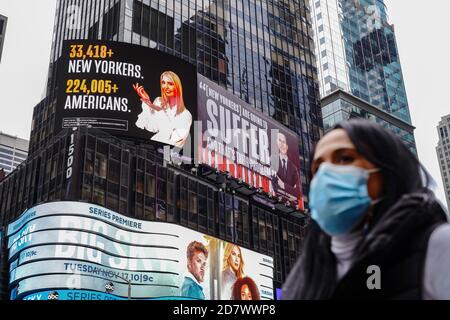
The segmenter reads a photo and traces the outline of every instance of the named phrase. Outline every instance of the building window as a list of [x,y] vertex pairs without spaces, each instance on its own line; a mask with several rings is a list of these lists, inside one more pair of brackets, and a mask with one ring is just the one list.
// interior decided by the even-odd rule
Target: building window
[[166,221],[167,217],[166,215],[167,213],[167,169],[162,167],[158,167],[158,176],[156,189],[157,191],[156,199],[157,197],[156,208],[156,218],[157,220]]
[[0,152],[3,153],[7,154],[12,156],[13,154],[13,150],[8,149],[4,148],[1,148],[0,146]]
[[117,34],[119,25],[120,9],[120,2],[118,2],[103,16],[102,33],[102,39],[106,40],[107,39],[111,39]]
[[3,154],[0,153],[0,159],[7,160],[8,160],[12,161],[13,159],[13,157],[9,155]]
[[204,185],[200,183],[198,185],[198,222],[199,230],[202,232],[207,232],[207,220],[208,211],[207,190],[207,186]]
[[267,251],[267,232],[265,220],[265,215],[263,210],[260,210],[259,213],[258,218],[259,232],[260,248],[265,251],[266,249]]
[[106,179],[107,174],[107,159],[105,155],[99,154],[97,152],[97,155],[95,161],[95,171],[94,173],[97,178]]
[[151,8],[147,5],[137,0],[135,0],[134,3],[132,28],[134,32],[143,36],[151,40],[162,44],[173,49],[174,37],[174,18],[167,15],[155,9]]
[[197,186],[197,182],[192,180],[193,179],[189,179],[188,203],[189,221],[189,227],[197,229],[198,223],[198,211]]

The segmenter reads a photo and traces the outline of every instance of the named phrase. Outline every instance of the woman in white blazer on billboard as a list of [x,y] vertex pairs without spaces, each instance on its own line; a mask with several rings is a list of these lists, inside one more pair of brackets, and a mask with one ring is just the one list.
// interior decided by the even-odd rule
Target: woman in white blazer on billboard
[[165,71],[160,75],[161,92],[161,96],[156,98],[152,103],[149,96],[141,84],[136,83],[133,87],[141,99],[142,103],[142,112],[139,116],[135,126],[149,131],[155,133],[151,140],[160,142],[178,147],[182,147],[186,141],[189,134],[192,121],[192,114],[185,108],[181,82],[177,74],[171,71]]

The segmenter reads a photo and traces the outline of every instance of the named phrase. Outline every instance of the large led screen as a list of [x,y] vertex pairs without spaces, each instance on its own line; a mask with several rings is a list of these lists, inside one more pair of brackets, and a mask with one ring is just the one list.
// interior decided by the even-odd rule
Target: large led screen
[[191,132],[192,124],[196,117],[197,93],[196,67],[172,55],[141,46],[111,41],[72,40],[63,42],[62,54],[58,62],[58,96],[56,110],[55,134],[64,128],[82,127],[102,129],[116,135],[132,137],[179,147],[183,147]]
[[11,299],[43,300],[52,299],[127,299],[131,290],[131,299],[151,299],[248,300],[273,299],[273,258],[195,231],[170,223],[144,221],[130,218],[96,205],[78,202],[52,202],[29,209],[7,227]]

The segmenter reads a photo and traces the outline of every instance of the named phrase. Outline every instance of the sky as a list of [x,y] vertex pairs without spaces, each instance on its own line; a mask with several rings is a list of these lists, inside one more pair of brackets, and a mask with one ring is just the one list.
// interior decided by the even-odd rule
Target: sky
[[42,99],[46,82],[50,57],[54,18],[56,7],[56,0],[1,0],[0,5],[0,14],[8,17],[5,40],[3,50],[2,58],[0,62],[0,131],[26,139],[29,139],[31,128],[32,115],[33,107]]
[[[435,193],[445,205],[445,199],[439,167],[435,149],[438,139],[436,127],[442,116],[450,113],[449,85],[450,65],[450,38],[448,34],[450,23],[448,16],[450,9],[450,1],[446,0],[385,0],[388,10],[389,20],[395,27],[395,31],[410,109],[413,124],[416,128],[415,135],[419,158],[436,181],[438,187]],[[45,86],[50,55],[56,0],[2,0],[0,4],[0,14],[8,16],[8,22],[2,60],[0,64],[0,131],[29,140],[33,107],[42,99]]]
[[442,202],[446,204],[443,186],[436,151],[438,140],[437,126],[442,117],[450,113],[450,101],[449,97],[450,89],[450,60],[449,56],[450,48],[450,38],[448,34],[450,27],[450,20],[448,16],[450,9],[450,0],[429,0],[425,1],[413,0],[384,0],[388,10],[390,24],[394,24],[396,37],[409,105],[413,125],[416,127],[415,136],[419,158],[434,178],[438,186],[436,194]]

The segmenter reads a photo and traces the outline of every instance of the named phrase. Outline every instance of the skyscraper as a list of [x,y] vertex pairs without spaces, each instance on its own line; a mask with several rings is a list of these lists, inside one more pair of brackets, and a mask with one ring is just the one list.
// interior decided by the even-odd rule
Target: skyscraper
[[447,207],[450,208],[450,134],[450,115],[447,115],[442,118],[437,127],[439,139],[436,149],[438,159],[441,172],[442,179],[447,203]]
[[23,139],[0,132],[0,169],[4,169],[5,173],[8,174],[14,170],[19,164],[26,160],[27,157],[29,141],[24,139]]
[[81,187],[74,190],[66,179],[67,150],[71,148],[71,132],[67,130],[54,135],[56,101],[58,62],[61,56],[63,41],[68,39],[111,40],[154,48],[182,59],[196,66],[197,72],[296,133],[299,139],[300,163],[299,173],[303,195],[307,194],[309,182],[308,163],[312,147],[323,133],[308,2],[303,0],[285,1],[231,1],[227,0],[155,1],[144,0],[86,1],[62,0],[57,3],[54,34],[46,97],[34,108],[29,160],[0,184],[0,198],[10,200],[0,202],[1,222],[6,225],[19,216],[22,211],[39,203],[63,200],[81,201],[99,205],[128,217],[142,220],[174,223],[242,246],[259,253],[271,256],[274,260],[274,286],[279,288],[299,254],[308,217],[304,211],[259,194],[259,190],[243,185],[241,181],[231,179],[226,172],[202,169],[162,165],[162,157],[153,146],[129,139],[119,139],[98,130],[80,130],[77,142],[80,146],[76,152],[80,171],[73,173]]
[[320,138],[323,125],[320,112],[311,26],[308,1],[264,1],[260,3],[243,1],[158,1],[125,0],[108,2],[98,0],[87,3],[62,1],[58,2],[49,76],[47,98],[34,109],[30,148],[32,152],[48,139],[53,125],[55,77],[57,71],[56,63],[61,53],[62,40],[67,39],[106,39],[148,46],[172,54],[196,65],[199,73],[221,85],[234,94],[297,133],[300,138],[302,176],[305,192],[308,187],[308,178],[305,174],[309,159],[309,153],[314,142]]
[[322,113],[324,124],[324,130],[327,131],[331,129],[337,123],[353,118],[363,118],[377,123],[394,132],[404,143],[411,151],[415,152],[415,143],[413,133],[415,128],[411,125],[403,121],[392,115],[381,110],[361,99],[341,89],[337,89],[322,99]]
[[[317,68],[318,69],[321,99],[337,89],[341,89],[363,100],[382,111],[401,120],[409,129],[407,135],[402,134],[401,138],[408,138],[404,141],[414,151],[415,145],[409,109],[396,42],[394,31],[394,26],[389,23],[386,6],[382,0],[315,0],[312,4],[312,18],[314,26],[314,39],[316,43]],[[333,114],[327,111],[323,122],[334,125]],[[321,107],[327,108],[326,104]]]
[[1,60],[3,50],[3,46],[5,37],[7,21],[7,17],[0,15],[0,62]]

